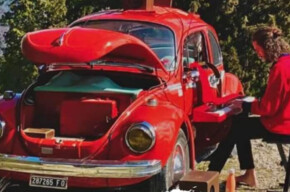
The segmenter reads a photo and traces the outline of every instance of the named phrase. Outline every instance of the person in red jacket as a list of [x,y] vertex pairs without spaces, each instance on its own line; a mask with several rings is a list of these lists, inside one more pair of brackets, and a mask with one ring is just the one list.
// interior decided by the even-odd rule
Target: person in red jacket
[[[261,27],[252,35],[252,43],[255,50],[260,59],[264,61],[273,63],[270,69],[267,86],[264,94],[260,100],[255,100],[252,102],[245,102],[241,103],[243,108],[243,113],[233,118],[232,127],[227,138],[220,143],[217,149],[211,156],[210,161],[209,170],[217,171],[221,171],[226,161],[230,155],[235,144],[236,144],[240,164],[240,168],[246,170],[243,175],[236,177],[236,181],[251,186],[256,186],[257,182],[250,140],[252,139],[286,135],[290,135],[290,54],[290,46],[284,39],[282,36],[282,31],[275,27]],[[248,116],[248,112],[259,115],[258,117]]]

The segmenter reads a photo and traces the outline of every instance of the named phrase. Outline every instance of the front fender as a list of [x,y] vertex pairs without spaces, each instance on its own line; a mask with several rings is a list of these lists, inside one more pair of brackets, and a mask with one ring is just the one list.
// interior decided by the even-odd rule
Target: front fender
[[0,139],[0,152],[3,153],[11,153],[12,151],[12,147],[15,140],[15,136],[17,131],[16,124],[16,112],[17,104],[21,96],[21,94],[16,94],[16,96],[11,100],[4,100],[2,97],[0,100],[0,116],[3,121],[5,121],[6,124],[3,137],[1,138]]
[[[112,133],[110,143],[110,159],[131,160],[145,160],[156,159],[161,160],[163,166],[165,165],[172,151],[174,146],[180,129],[185,119],[184,111],[168,102],[159,102],[158,106],[149,106],[145,104],[141,105],[131,112],[130,116]],[[137,154],[129,150],[125,143],[125,134],[127,130],[132,124],[142,122],[144,121],[150,123],[154,127],[156,134],[156,140],[155,144],[152,149],[147,152],[143,154]]]

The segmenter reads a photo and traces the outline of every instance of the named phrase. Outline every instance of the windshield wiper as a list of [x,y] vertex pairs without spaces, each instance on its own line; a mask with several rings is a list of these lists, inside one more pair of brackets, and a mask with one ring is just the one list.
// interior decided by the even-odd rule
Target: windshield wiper
[[103,66],[107,65],[120,66],[124,66],[133,68],[137,68],[149,73],[153,73],[153,68],[148,66],[136,63],[126,63],[113,61],[101,60],[97,60],[95,61],[89,62],[88,65],[90,65],[92,67],[96,65],[105,65]]

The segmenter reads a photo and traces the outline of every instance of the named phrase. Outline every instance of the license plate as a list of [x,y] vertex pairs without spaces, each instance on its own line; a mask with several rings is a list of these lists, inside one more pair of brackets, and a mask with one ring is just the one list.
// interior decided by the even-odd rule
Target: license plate
[[68,179],[67,177],[63,178],[59,177],[51,177],[35,175],[31,175],[30,177],[29,186],[36,187],[50,188],[57,189],[67,189],[67,183]]

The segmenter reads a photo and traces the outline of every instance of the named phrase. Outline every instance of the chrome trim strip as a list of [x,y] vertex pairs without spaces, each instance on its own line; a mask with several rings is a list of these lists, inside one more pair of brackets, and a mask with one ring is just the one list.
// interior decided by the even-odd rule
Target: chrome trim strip
[[109,160],[95,160],[61,159],[43,158],[27,156],[18,156],[14,155],[0,154],[0,170],[23,173],[32,174],[39,174],[43,175],[77,177],[100,178],[139,178],[151,176],[155,175],[161,171],[161,160],[132,161],[125,162]]
[[175,90],[182,89],[182,85],[179,83],[175,83],[177,84],[168,85],[167,89],[171,91]]
[[3,137],[6,125],[6,123],[5,122],[1,120],[1,117],[0,120],[0,138],[2,138]]
[[178,92],[178,96],[181,97],[183,96],[183,92],[181,83],[178,83],[170,85],[166,88],[170,91],[174,91],[177,90]]

